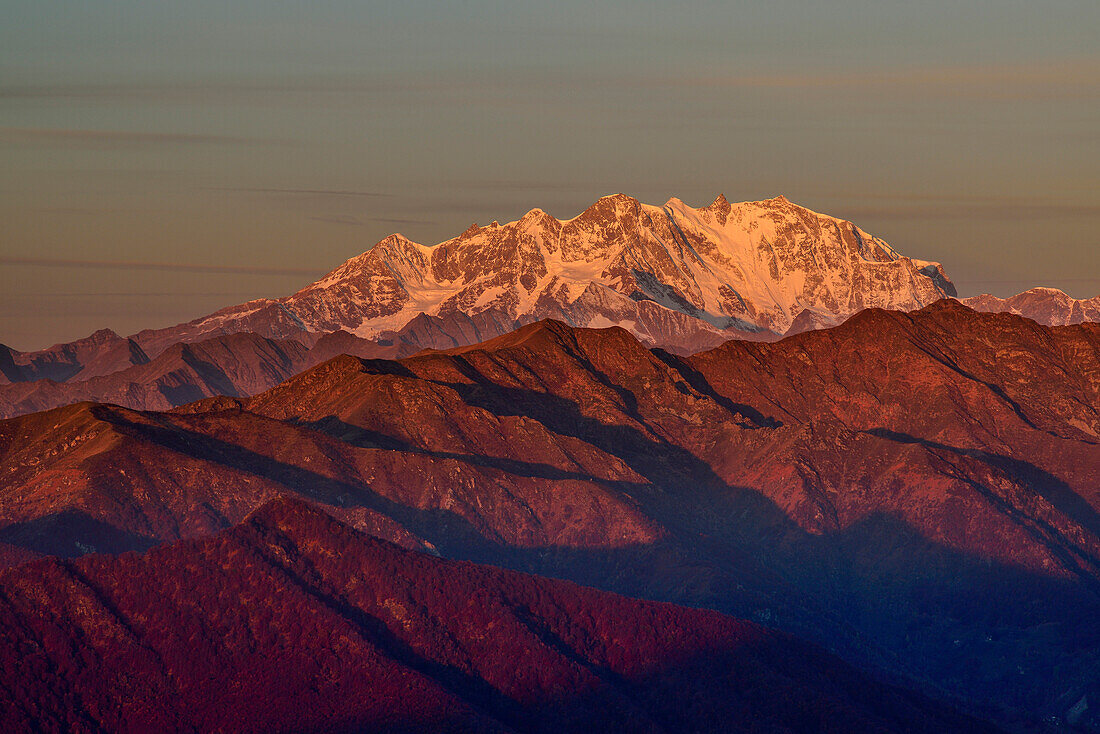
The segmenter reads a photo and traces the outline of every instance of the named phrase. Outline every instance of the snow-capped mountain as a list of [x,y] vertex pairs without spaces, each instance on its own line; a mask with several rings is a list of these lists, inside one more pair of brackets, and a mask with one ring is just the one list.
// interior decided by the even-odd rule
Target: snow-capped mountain
[[550,317],[578,326],[622,325],[647,343],[689,352],[738,336],[773,340],[796,324],[831,325],[867,307],[911,310],[956,293],[939,264],[899,256],[889,245],[846,221],[813,212],[781,198],[733,204],[720,195],[711,205],[696,209],[675,198],[660,206],[646,205],[626,195],[605,196],[573,219],[559,220],[537,208],[508,224],[474,225],[457,237],[429,247],[395,233],[297,293],[281,299],[252,301],[170,329],[143,332],[134,337],[151,356],[170,343],[247,330],[269,337],[310,339],[312,335],[341,330],[384,343],[415,333],[418,346],[450,347],[506,333],[525,323]]
[[1007,298],[1001,298],[987,294],[962,299],[963,303],[976,310],[987,312],[1008,312],[1023,316],[1048,326],[1058,326],[1100,321],[1100,295],[1089,299],[1075,299],[1059,289],[1040,287],[1036,287]]

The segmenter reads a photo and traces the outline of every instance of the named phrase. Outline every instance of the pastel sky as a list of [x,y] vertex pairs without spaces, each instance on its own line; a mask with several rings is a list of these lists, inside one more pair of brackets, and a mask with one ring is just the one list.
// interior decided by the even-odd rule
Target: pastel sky
[[658,205],[674,195],[701,206],[722,192],[732,201],[781,195],[816,210],[850,219],[912,257],[941,261],[963,294],[1011,294],[1035,285],[1056,286],[1080,298],[1100,293],[1100,3],[1095,0],[659,2],[617,0],[612,2],[264,0],[0,0],[0,342],[25,350],[80,337],[105,326],[122,333],[177,323],[250,298],[288,294],[395,230],[428,244],[456,235],[474,222],[509,221],[538,206],[562,218],[572,217],[600,195],[621,191]]

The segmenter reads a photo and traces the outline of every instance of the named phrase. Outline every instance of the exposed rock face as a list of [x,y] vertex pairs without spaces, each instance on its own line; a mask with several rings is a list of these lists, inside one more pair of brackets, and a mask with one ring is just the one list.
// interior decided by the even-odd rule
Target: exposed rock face
[[418,554],[356,532],[301,502],[281,498],[265,505],[242,524],[218,536],[157,549],[142,557],[87,558],[77,562],[40,561],[0,575],[0,726],[5,731],[427,731],[502,732],[681,731],[993,731],[988,727],[917,695],[881,684],[807,643],[713,612],[629,599],[564,582]]
[[1005,299],[987,294],[962,299],[963,303],[976,310],[986,312],[1004,312],[1022,315],[1039,323],[1050,326],[1068,325],[1086,322],[1100,322],[1100,295],[1090,299],[1075,299],[1060,290],[1051,288],[1033,288]]
[[539,322],[487,342],[395,361],[337,357],[251,399],[212,398],[163,414],[84,404],[0,422],[0,541],[9,556],[131,550],[224,529],[280,493],[297,492],[355,526],[414,548],[568,578],[632,595],[715,608],[804,635],[851,658],[1007,715],[1062,716],[1084,695],[1095,696],[1100,647],[1094,622],[1100,610],[1100,324],[1048,328],[1014,315],[979,314],[948,298],[911,314],[870,309],[829,330],[808,332],[773,344],[736,341],[688,358],[648,349],[624,329],[575,329],[559,322]]
[[522,324],[553,317],[575,326],[622,325],[644,342],[686,354],[739,335],[768,340],[786,332],[798,315],[808,310],[828,325],[868,307],[911,310],[956,292],[938,264],[908,259],[849,222],[818,214],[781,198],[730,205],[722,196],[709,206],[697,210],[674,198],[661,207],[646,205],[626,195],[605,196],[572,220],[559,220],[537,208],[506,225],[473,226],[455,238],[429,248],[394,234],[308,287],[286,298],[250,302],[171,329],[142,332],[135,337],[151,355],[173,343],[234,331],[252,331],[271,338],[307,338],[309,334],[345,330],[368,339],[387,339],[424,314],[436,318],[450,339],[466,344],[504,334]]

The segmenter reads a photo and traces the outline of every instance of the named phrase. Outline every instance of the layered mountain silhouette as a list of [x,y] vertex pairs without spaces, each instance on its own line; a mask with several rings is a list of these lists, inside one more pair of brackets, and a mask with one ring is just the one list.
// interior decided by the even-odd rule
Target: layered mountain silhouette
[[64,557],[138,549],[227,529],[279,495],[295,493],[361,530],[420,551],[555,576],[639,597],[708,607],[791,631],[882,675],[918,686],[930,695],[968,702],[1001,721],[1045,719],[1096,725],[1087,701],[1098,699],[1100,576],[1100,324],[1048,328],[1015,315],[978,313],[950,299],[910,313],[867,309],[834,328],[803,333],[775,343],[735,341],[689,357],[649,347],[623,328],[577,329],[559,321],[540,321],[480,344],[424,353],[397,361],[337,356],[253,398],[212,397],[162,414],[88,402],[0,422],[0,547],[13,565],[39,553]]
[[281,498],[265,504],[238,526],[217,536],[159,548],[143,556],[91,557],[75,562],[43,560],[0,575],[0,726],[7,732],[38,730],[169,731],[462,731],[467,732],[720,731],[976,732],[994,729],[909,692],[877,682],[814,646],[718,613],[630,599],[565,582],[431,557],[356,532],[300,501]]
[[43,379],[0,385],[0,417],[8,417],[83,401],[103,401],[138,409],[164,410],[215,395],[243,397],[269,389],[290,376],[339,354],[380,356],[394,351],[343,332],[322,335],[310,348],[298,341],[269,339],[252,333],[243,332],[214,337],[193,343],[177,342],[155,358],[106,374],[66,381]]
[[[508,333],[525,324],[550,317],[577,327],[623,326],[645,344],[684,355],[718,345],[731,338],[760,341],[832,326],[867,307],[911,310],[956,293],[940,264],[907,258],[849,222],[813,212],[781,198],[732,204],[720,196],[708,207],[693,208],[674,198],[659,208],[617,194],[603,198],[574,218],[561,221],[536,208],[512,223],[473,226],[457,237],[428,248],[395,233],[292,296],[243,303],[185,324],[140,332],[125,339],[105,329],[79,341],[25,353],[0,345],[0,418],[87,400],[106,401],[137,409],[163,409],[212,395],[250,396],[342,351],[364,357],[402,358],[420,351],[465,346]],[[1019,313],[1048,326],[1100,320],[1100,304],[1074,300],[1060,291],[1038,288],[1006,300],[986,295],[964,301],[976,310]]]
[[102,329],[83,339],[33,352],[20,352],[0,344],[0,384],[46,380],[58,382],[86,380],[149,362],[149,358],[135,340],[121,337],[109,329]]

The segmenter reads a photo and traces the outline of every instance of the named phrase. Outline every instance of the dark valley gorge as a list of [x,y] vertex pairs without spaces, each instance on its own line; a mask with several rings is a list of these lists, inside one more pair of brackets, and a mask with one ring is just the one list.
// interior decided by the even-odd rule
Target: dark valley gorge
[[430,248],[394,235],[291,297],[242,304],[178,326],[123,337],[108,331],[35,353],[0,348],[0,661],[0,725],[7,731],[897,731],[1100,731],[1100,326],[1096,304],[1048,289],[959,300],[941,265],[905,257],[854,225],[778,199],[692,208],[675,199],[657,208],[618,194],[565,221],[535,209],[516,222],[478,227]]

